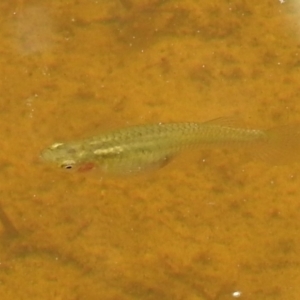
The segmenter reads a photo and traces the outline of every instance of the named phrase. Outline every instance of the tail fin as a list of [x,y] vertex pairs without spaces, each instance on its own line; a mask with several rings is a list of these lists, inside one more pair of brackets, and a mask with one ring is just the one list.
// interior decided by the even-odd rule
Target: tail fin
[[266,138],[255,143],[255,147],[254,151],[258,151],[253,155],[261,160],[274,164],[283,164],[296,163],[300,161],[300,124],[295,125],[290,125],[272,128],[266,131]]

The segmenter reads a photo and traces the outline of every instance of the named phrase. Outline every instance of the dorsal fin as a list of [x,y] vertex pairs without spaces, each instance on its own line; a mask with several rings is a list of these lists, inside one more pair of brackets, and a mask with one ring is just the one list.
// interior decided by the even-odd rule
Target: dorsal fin
[[219,118],[218,118],[204,122],[203,124],[207,124],[221,126],[233,128],[240,128],[251,129],[251,127],[247,126],[244,121],[237,117],[221,117]]

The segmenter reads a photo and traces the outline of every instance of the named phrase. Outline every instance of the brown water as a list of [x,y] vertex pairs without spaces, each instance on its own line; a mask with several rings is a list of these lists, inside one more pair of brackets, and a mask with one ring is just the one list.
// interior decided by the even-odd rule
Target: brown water
[[114,128],[137,124],[180,121],[203,121],[223,116],[238,116],[257,127],[265,128],[300,122],[299,96],[300,64],[300,39],[299,8],[291,1],[281,3],[275,0],[251,1],[169,1],[165,0],[55,1],[16,1],[3,1],[0,5],[1,78],[0,82],[1,180],[0,216],[3,223],[0,228],[0,299],[104,299],[112,300],[151,299],[188,299],[195,300],[234,299],[234,292],[241,292],[240,299],[299,299],[300,263],[300,190],[299,165],[273,166],[257,162],[243,161],[238,153],[219,150],[194,152],[157,171],[131,177],[104,177],[98,172],[68,172],[39,161],[40,150],[55,142],[73,140]]

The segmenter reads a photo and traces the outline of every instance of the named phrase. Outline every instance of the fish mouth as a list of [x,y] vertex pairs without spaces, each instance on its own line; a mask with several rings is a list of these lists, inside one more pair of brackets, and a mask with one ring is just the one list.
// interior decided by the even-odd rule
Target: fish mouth
[[40,154],[40,159],[45,160],[43,161],[58,163],[64,160],[62,156],[61,158],[56,151],[55,153],[51,148],[46,148],[48,149],[44,149]]
[[56,161],[54,160],[53,151],[50,151],[52,150],[48,148],[44,150],[40,153],[40,159],[47,161]]

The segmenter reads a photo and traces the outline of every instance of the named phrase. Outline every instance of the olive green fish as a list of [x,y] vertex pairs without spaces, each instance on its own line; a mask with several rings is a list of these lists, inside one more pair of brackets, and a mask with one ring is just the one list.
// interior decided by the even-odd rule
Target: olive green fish
[[[228,145],[260,145],[258,155],[269,155],[269,153],[277,153],[281,154],[284,147],[291,150],[295,145],[289,141],[295,139],[295,135],[298,135],[297,140],[299,140],[300,130],[298,125],[296,128],[288,126],[283,131],[282,128],[267,130],[263,130],[234,127],[229,119],[220,118],[212,121],[201,123],[173,123],[165,124],[161,123],[148,125],[135,126],[117,130],[93,137],[78,141],[63,143],[56,143],[44,150],[41,154],[42,160],[53,162],[64,168],[69,169],[76,165],[80,165],[88,163],[92,163],[100,166],[103,171],[117,173],[121,173],[136,172],[157,166],[161,166],[165,164],[175,155],[186,148],[205,145],[213,145],[217,146]],[[298,142],[296,147],[300,148]]]

